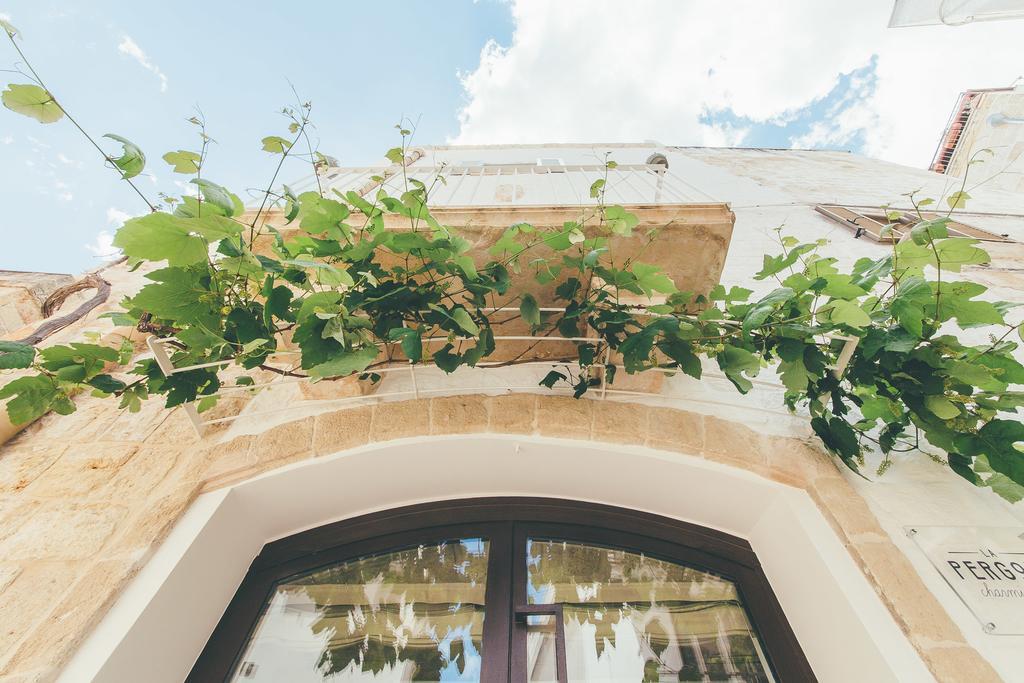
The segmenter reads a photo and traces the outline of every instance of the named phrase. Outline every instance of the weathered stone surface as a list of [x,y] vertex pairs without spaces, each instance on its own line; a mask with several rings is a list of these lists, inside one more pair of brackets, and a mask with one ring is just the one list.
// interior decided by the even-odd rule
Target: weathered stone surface
[[647,445],[653,448],[687,453],[699,456],[704,442],[704,418],[699,414],[667,408],[648,408],[648,434]]
[[76,411],[68,416],[48,415],[41,420],[48,438],[58,442],[68,442],[75,441],[87,443],[98,440],[101,436],[119,416],[119,412],[107,403],[101,403],[100,400],[87,397],[75,397]]
[[257,437],[253,452],[257,462],[265,462],[298,456],[310,452],[312,448],[313,418],[308,417],[271,428]]
[[43,668],[11,675],[4,675],[0,674],[0,683],[49,683],[57,679],[59,672],[58,668],[50,667]]
[[132,443],[106,442],[101,441],[88,443],[76,443],[68,447],[62,459],[62,464],[73,464],[92,469],[115,469],[125,464],[135,453],[138,447]]
[[[171,411],[147,439],[148,443],[156,444],[160,443],[177,446],[200,443],[201,440],[184,409],[179,407]],[[210,419],[209,413],[203,413],[201,419]]]
[[146,499],[156,491],[158,486],[179,461],[183,453],[177,449],[146,446],[141,449],[132,460],[120,469],[109,485],[110,501]]
[[12,516],[23,520],[14,532],[0,541],[0,556],[6,560],[58,559],[83,559],[93,557],[112,533],[117,523],[125,517],[126,510],[122,507],[104,503],[83,504],[66,501],[49,501],[36,507],[30,504],[12,512]]
[[248,435],[243,435],[225,443],[217,443],[207,448],[206,465],[203,475],[205,479],[212,479],[250,467],[256,463],[255,456],[252,452],[252,447],[255,441],[255,437]]
[[164,538],[198,494],[200,485],[196,482],[185,482],[172,487],[165,493],[147,502],[147,507],[124,524],[122,532],[113,539],[110,549],[111,554],[124,554],[132,558],[141,558],[151,553]]
[[964,643],[963,636],[935,597],[925,586],[909,561],[891,542],[856,542],[849,547],[882,598],[913,642],[922,641]]
[[809,484],[820,477],[835,477],[839,474],[836,464],[836,459],[826,453],[821,449],[790,438],[772,436],[765,439],[768,466],[774,471],[781,472],[795,480],[805,482],[802,486]]
[[593,407],[594,401],[587,399],[574,399],[570,397],[546,396],[538,396],[536,421],[538,431],[545,436],[564,438],[589,439],[591,434],[593,423]]
[[819,507],[831,514],[839,528],[841,534],[851,540],[862,534],[881,536],[885,535],[867,504],[848,482],[837,474],[833,477],[820,477],[810,484],[808,491]]
[[73,650],[85,637],[99,618],[113,602],[119,589],[135,572],[134,564],[118,560],[99,561],[89,569],[45,619],[34,628],[8,661],[3,673],[14,673],[20,670],[63,665]]
[[[993,671],[963,640],[959,632],[903,556],[886,538],[866,503],[840,475],[826,454],[798,440],[764,436],[736,423],[669,408],[654,408],[633,403],[516,393],[500,397],[462,396],[381,404],[341,410],[276,426],[257,436],[243,436],[224,443],[196,438],[182,410],[143,430],[105,427],[103,440],[80,441],[68,435],[69,446],[35,445],[43,434],[26,433],[0,454],[0,485],[17,494],[0,499],[0,647],[10,662],[0,655],[0,680],[53,681],[59,667],[116,597],[137,564],[146,561],[193,500],[202,481],[205,490],[237,482],[296,459],[341,451],[375,441],[422,435],[491,431],[634,444],[693,454],[752,471],[809,491],[939,679],[958,681],[965,671],[981,682]],[[79,579],[73,590],[89,594],[84,600],[64,591]],[[4,603],[16,605],[16,618],[5,614]],[[137,443],[144,430],[151,429],[145,443]]]
[[767,464],[767,446],[762,435],[740,424],[712,416],[705,416],[703,421],[704,427],[704,453],[709,456],[724,456],[729,459],[746,463]]
[[922,654],[926,664],[939,681],[943,683],[1002,683],[1003,679],[983,657],[973,648],[966,645],[959,646],[935,647],[924,649]]
[[488,413],[488,430],[493,433],[522,434],[532,434],[535,429],[536,408],[538,397],[533,394],[517,394],[484,398]]
[[649,430],[649,407],[643,405],[606,401],[595,401],[593,407],[594,418],[592,435],[593,439],[613,443],[621,443],[640,446],[644,444]]
[[488,424],[488,415],[487,408],[480,396],[470,395],[436,398],[430,400],[430,434],[453,434],[483,432],[487,430]]
[[0,593],[0,670],[13,653],[13,649],[30,631],[34,624],[41,621],[68,589],[75,578],[76,564],[60,562],[39,562],[26,566],[12,583]]
[[6,566],[0,565],[0,593],[9,586],[20,573],[22,569],[22,567],[18,565],[8,565]]
[[51,466],[63,453],[65,446],[58,444],[39,444],[25,446],[18,448],[10,448],[0,451],[0,493],[10,493],[24,489]]
[[96,442],[91,444],[76,443],[69,446],[62,456],[25,489],[26,495],[39,498],[57,498],[65,500],[79,500],[91,498],[111,498],[113,494],[108,484],[115,478],[137,451],[138,445],[122,442]]
[[375,407],[370,430],[370,441],[375,442],[401,438],[405,438],[429,433],[429,404],[425,401],[411,401],[407,402],[392,402],[380,403]]
[[121,411],[111,425],[102,435],[103,439],[114,441],[143,441],[155,431],[169,415],[161,400],[152,400],[143,402],[140,412],[136,413]]
[[360,380],[356,374],[345,378],[315,382],[302,382],[298,384],[299,394],[306,400],[331,400],[343,398],[350,398],[369,395],[375,393],[380,386],[380,382],[374,383],[369,380]]
[[345,409],[319,415],[315,418],[314,435],[314,454],[319,455],[324,455],[363,445],[369,441],[374,409],[371,405]]

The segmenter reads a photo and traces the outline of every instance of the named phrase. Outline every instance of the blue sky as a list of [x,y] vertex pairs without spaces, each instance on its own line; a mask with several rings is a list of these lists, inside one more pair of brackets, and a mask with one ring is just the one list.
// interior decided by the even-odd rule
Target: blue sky
[[[97,137],[112,131],[137,143],[148,155],[147,170],[157,181],[141,177],[140,186],[155,198],[156,192],[181,193],[168,166],[159,158],[166,150],[195,148],[194,128],[185,122],[198,103],[207,118],[210,133],[216,140],[207,169],[210,177],[238,192],[268,181],[277,157],[259,150],[261,137],[286,132],[280,107],[294,102],[288,81],[314,105],[314,117],[323,150],[349,165],[384,163],[383,152],[398,141],[393,126],[404,115],[419,121],[417,140],[442,141],[458,132],[457,114],[463,95],[457,72],[475,69],[486,40],[509,41],[512,24],[507,6],[493,1],[446,0],[441,13],[429,2],[287,4],[263,2],[240,4],[182,0],[172,5],[102,2],[80,3],[31,0],[0,0],[0,9],[25,36],[19,43],[47,84],[89,132]],[[66,121],[46,126],[0,108],[0,201],[4,207],[0,269],[78,272],[102,263],[85,248],[101,230],[114,231],[119,213],[140,214],[146,207],[112,172],[104,170],[98,155]],[[118,48],[127,36],[143,51],[148,68]],[[12,68],[17,58],[12,46],[0,45],[0,68]],[[283,179],[302,176],[308,171],[296,163]],[[25,82],[15,74],[1,74],[11,82]]]
[[[960,90],[1010,85],[1024,63],[1021,21],[988,22],[960,27],[886,28],[893,0],[813,0],[704,2],[700,0],[451,0],[288,4],[179,1],[171,6],[122,1],[0,0],[0,12],[25,34],[21,44],[54,93],[95,137],[114,132],[136,142],[148,155],[147,175],[139,181],[149,194],[182,192],[160,155],[169,150],[195,148],[195,129],[184,121],[201,106],[216,144],[206,167],[209,177],[248,198],[247,189],[266,185],[277,158],[260,150],[260,138],[286,131],[279,107],[293,103],[289,81],[311,102],[322,150],[346,165],[378,164],[397,139],[393,124],[404,116],[418,121],[417,141],[423,144],[659,141],[666,144],[840,149],[925,168]],[[0,108],[1,269],[81,272],[103,262],[95,254],[125,218],[146,208],[65,120],[46,127]],[[0,69],[15,66],[14,49],[0,45]],[[281,174],[284,182],[307,174],[297,160]],[[16,74],[0,82],[25,82]]]

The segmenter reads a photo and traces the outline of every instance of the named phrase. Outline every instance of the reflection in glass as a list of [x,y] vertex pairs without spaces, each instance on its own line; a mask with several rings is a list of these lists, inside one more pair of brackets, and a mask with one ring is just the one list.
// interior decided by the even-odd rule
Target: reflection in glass
[[[681,681],[707,683],[766,683],[773,681],[758,640],[733,583],[710,573],[624,551],[561,541],[531,539],[527,546],[528,596],[530,604],[563,604],[568,675],[571,681],[630,683],[653,681]],[[528,681],[556,682],[554,618],[541,616],[528,620]]]
[[463,539],[405,549],[346,562],[280,582],[260,619],[231,681],[239,683],[336,683],[352,681],[479,681],[488,544],[485,539]]

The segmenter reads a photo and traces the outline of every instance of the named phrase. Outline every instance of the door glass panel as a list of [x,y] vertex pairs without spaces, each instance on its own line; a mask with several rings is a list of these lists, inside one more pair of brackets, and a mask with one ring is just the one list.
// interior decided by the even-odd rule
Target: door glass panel
[[[531,539],[527,546],[528,580],[527,591],[530,604],[562,604],[564,616],[567,671],[570,681],[633,683],[660,681],[769,683],[773,680],[758,639],[732,582],[699,570],[629,552],[557,540]],[[554,618],[537,616],[528,621],[527,657],[529,681],[556,681]]]
[[362,681],[478,681],[480,675],[488,542],[477,537],[414,547],[349,561],[278,583],[249,641],[231,680],[240,683],[274,682],[307,683]]

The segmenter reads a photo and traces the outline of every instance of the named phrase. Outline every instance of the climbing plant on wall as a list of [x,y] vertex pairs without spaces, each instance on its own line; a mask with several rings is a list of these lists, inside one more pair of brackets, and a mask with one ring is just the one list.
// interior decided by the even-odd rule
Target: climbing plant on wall
[[[757,298],[745,287],[716,285],[710,292],[683,292],[658,267],[614,253],[612,236],[655,242],[659,231],[639,232],[637,216],[605,201],[606,178],[592,183],[593,206],[581,209],[578,219],[552,229],[521,223],[507,227],[483,259],[459,231],[436,220],[429,207],[434,186],[405,176],[411,131],[399,125],[401,145],[386,152],[404,188],[394,197],[381,184],[367,194],[314,191],[297,194],[277,180],[285,161],[297,160],[318,173],[328,161],[309,140],[310,104],[285,108],[285,129],[262,139],[262,150],[277,156],[273,176],[249,213],[238,196],[203,173],[210,149],[204,120],[193,118],[198,144],[162,155],[172,171],[189,177],[196,193],[152,202],[132,181],[150,163],[141,149],[123,136],[107,134],[115,152],[89,135],[47,87],[22,53],[14,26],[0,22],[25,65],[25,83],[10,83],[0,96],[6,109],[50,125],[68,119],[151,210],[126,222],[114,239],[131,267],[156,264],[141,289],[125,300],[114,321],[174,339],[174,365],[226,363],[165,376],[152,358],[138,358],[127,372],[111,374],[109,366],[132,362],[131,353],[84,341],[44,347],[0,340],[0,369],[16,371],[0,389],[10,421],[23,424],[51,411],[74,412],[73,394],[84,391],[116,400],[126,410],[137,411],[142,401],[158,394],[168,408],[197,400],[201,410],[212,406],[228,364],[328,381],[353,375],[376,381],[376,369],[396,361],[435,365],[447,373],[495,357],[497,323],[514,309],[535,335],[578,338],[571,362],[551,370],[540,383],[548,388],[568,388],[578,399],[603,381],[614,384],[617,366],[630,374],[658,368],[701,378],[705,360],[716,364],[740,393],[752,390],[751,378],[765,371],[779,374],[789,409],[804,411],[823,445],[852,469],[861,470],[867,448],[884,453],[883,470],[893,452],[937,449],[954,472],[1011,500],[1024,498],[1024,426],[1015,415],[1024,401],[1024,367],[1014,357],[1022,327],[1005,322],[1010,303],[983,300],[984,285],[950,277],[965,266],[988,263],[989,257],[974,239],[948,237],[949,214],[970,198],[962,189],[946,198],[946,216],[920,221],[883,258],[862,258],[846,271],[823,250],[827,242],[802,243],[779,232],[778,254],[767,254],[753,280],[773,282],[773,290]],[[548,289],[560,310],[552,314],[536,297],[511,285],[525,273]],[[288,342],[301,354],[296,369],[280,369],[267,361]],[[985,344],[968,344],[959,331],[979,326],[992,331]],[[832,373],[849,338],[858,340],[844,373]],[[910,196],[918,208],[935,202]],[[398,218],[404,229],[384,228]]]

